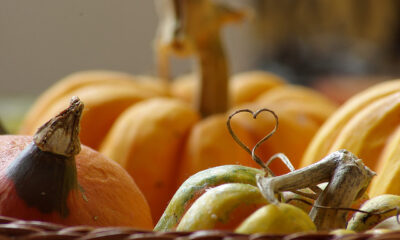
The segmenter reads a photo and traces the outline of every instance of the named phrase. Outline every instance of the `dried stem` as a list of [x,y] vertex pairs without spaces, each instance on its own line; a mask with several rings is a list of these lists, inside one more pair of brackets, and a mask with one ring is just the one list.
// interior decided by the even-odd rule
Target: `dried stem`
[[203,42],[199,48],[198,54],[200,83],[196,96],[195,101],[196,108],[199,110],[203,117],[219,113],[224,113],[228,108],[228,84],[229,74],[227,61],[220,38],[219,33],[214,33],[215,35],[210,40]]
[[[279,159],[288,167],[289,171],[294,171],[295,169],[294,167],[286,155],[282,153],[279,153],[275,154],[268,159],[265,165],[268,167],[274,160]],[[256,147],[254,147],[252,151],[252,156],[256,149]]]
[[228,105],[228,81],[229,75],[228,66],[220,35],[221,28],[225,23],[238,21],[242,19],[245,14],[209,0],[184,1],[186,0],[157,0],[156,4],[159,10],[160,22],[156,38],[156,48],[158,52],[158,69],[164,77],[168,77],[168,54],[173,53],[179,56],[184,56],[195,55],[198,62],[198,73],[200,82],[195,102],[198,111],[205,117],[213,114],[226,112]]
[[353,201],[361,196],[365,191],[375,173],[363,164],[361,160],[346,150],[339,150],[329,155],[320,161],[307,167],[280,176],[267,178],[258,176],[257,183],[266,199],[272,203],[277,204],[279,203],[274,194],[283,191],[292,191],[309,187],[325,182],[329,182],[325,189],[321,192],[315,202],[315,206],[325,206],[331,208],[325,208],[313,207],[310,212],[310,216],[313,220],[319,230],[327,230],[339,228],[344,228],[346,224],[346,211],[338,211],[337,208],[346,208],[350,207]]
[[159,77],[163,80],[165,84],[168,84],[171,78],[171,75],[169,69],[169,56],[172,51],[181,55],[184,50],[184,39],[183,35],[182,18],[183,20],[182,11],[184,1],[176,0],[156,0],[155,3],[156,7],[160,20],[155,39],[155,54],[157,70]]
[[301,196],[307,197],[307,198],[315,200],[316,198],[317,200],[318,194],[313,194],[304,192],[300,190],[293,190],[290,192],[292,192]]
[[[294,171],[295,169],[289,159],[283,153],[279,153],[275,154],[268,159],[265,164],[255,153],[258,147],[272,136],[277,130],[279,123],[278,117],[275,112],[269,109],[264,108],[254,112],[249,109],[240,109],[236,111],[229,115],[227,122],[227,126],[228,130],[232,137],[239,145],[241,147],[253,157],[251,158],[267,172],[269,176],[276,176],[269,167],[269,166],[274,160],[279,159],[287,166],[290,171]],[[251,151],[238,137],[234,132],[231,125],[231,120],[236,114],[243,113],[250,113],[255,120],[258,115],[263,112],[268,112],[272,114],[275,120],[275,125],[273,129],[263,138],[256,143],[256,144]]]
[[[255,149],[262,143],[268,139],[276,132],[278,125],[278,118],[276,114],[272,111],[268,109],[261,109],[255,112],[254,112],[249,109],[241,109],[234,112],[228,116],[227,125],[228,130],[232,137],[238,144],[241,147],[252,156],[252,159],[258,164],[266,171],[267,171],[270,176],[274,176],[274,174],[270,168],[268,166],[271,161],[277,158],[276,156],[269,160],[268,164],[264,164],[264,163],[255,153]],[[234,132],[231,125],[231,119],[236,115],[240,113],[249,113],[252,115],[253,119],[256,119],[258,115],[263,112],[267,112],[271,113],[274,117],[276,121],[275,127],[262,139],[258,142],[252,150],[249,149],[238,137]]]
[[43,125],[39,128],[34,136],[34,142],[40,150],[57,154],[69,157],[73,156],[79,153],[81,149],[80,139],[79,141],[80,120],[84,106],[84,104],[80,101],[78,97],[72,97],[69,107]]

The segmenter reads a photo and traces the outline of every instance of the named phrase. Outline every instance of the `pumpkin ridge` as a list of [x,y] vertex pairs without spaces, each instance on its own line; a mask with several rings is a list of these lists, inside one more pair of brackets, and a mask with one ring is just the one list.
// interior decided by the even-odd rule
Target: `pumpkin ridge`
[[344,127],[356,114],[364,109],[373,102],[386,97],[389,95],[395,94],[400,88],[400,80],[391,80],[393,81],[384,82],[368,89],[352,97],[324,122],[309,144],[303,156],[300,167],[304,167],[310,165],[310,164],[319,160],[328,152],[330,147],[334,142]]

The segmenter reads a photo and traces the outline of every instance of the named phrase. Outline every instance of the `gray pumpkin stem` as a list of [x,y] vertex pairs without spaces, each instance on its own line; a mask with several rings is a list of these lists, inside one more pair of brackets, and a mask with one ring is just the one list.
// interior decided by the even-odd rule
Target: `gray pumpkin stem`
[[[279,203],[274,194],[284,191],[294,191],[305,188],[312,188],[317,185],[324,182],[329,182],[323,191],[319,194],[309,214],[316,225],[318,230],[328,230],[346,227],[346,219],[347,211],[342,209],[351,207],[354,200],[358,199],[366,190],[371,180],[375,173],[363,164],[362,160],[358,158],[347,150],[340,150],[330,154],[320,161],[304,168],[280,176],[272,177],[264,177],[258,176],[257,181],[259,188],[267,200],[275,205]],[[317,206],[324,206],[323,208]]]

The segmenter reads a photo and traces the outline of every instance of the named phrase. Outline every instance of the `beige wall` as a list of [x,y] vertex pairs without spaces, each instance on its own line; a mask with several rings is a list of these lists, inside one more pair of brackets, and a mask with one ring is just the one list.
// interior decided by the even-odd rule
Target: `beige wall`
[[[108,0],[0,0],[0,95],[5,96],[25,94],[37,95],[57,80],[70,73],[81,70],[94,69],[105,69],[123,71],[135,74],[150,74],[154,72],[152,42],[157,23],[157,18],[152,0],[120,0],[116,1]],[[249,40],[248,28],[249,22],[242,24],[228,27],[224,32],[233,71],[239,71],[251,68],[255,57],[252,53],[253,48]],[[180,60],[174,64],[176,72],[186,71],[189,65]]]

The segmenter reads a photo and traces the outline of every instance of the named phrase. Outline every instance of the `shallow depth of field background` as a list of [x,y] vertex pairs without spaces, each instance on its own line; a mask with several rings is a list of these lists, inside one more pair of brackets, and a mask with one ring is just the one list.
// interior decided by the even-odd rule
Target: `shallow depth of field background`
[[[237,7],[245,7],[253,9],[250,18],[240,24],[229,25],[224,29],[223,34],[232,73],[256,69],[268,70],[284,77],[289,81],[315,87],[330,94],[328,89],[349,91],[346,96],[375,82],[395,78],[400,75],[400,20],[400,2],[395,0],[299,0],[295,1],[289,0],[233,0],[225,2]],[[158,21],[153,0],[84,0],[55,1],[51,0],[0,0],[0,118],[12,129],[36,97],[53,83],[65,76],[76,71],[95,69],[115,70],[136,74],[155,74],[153,43]],[[173,72],[177,75],[192,70],[193,59],[173,59]]]

